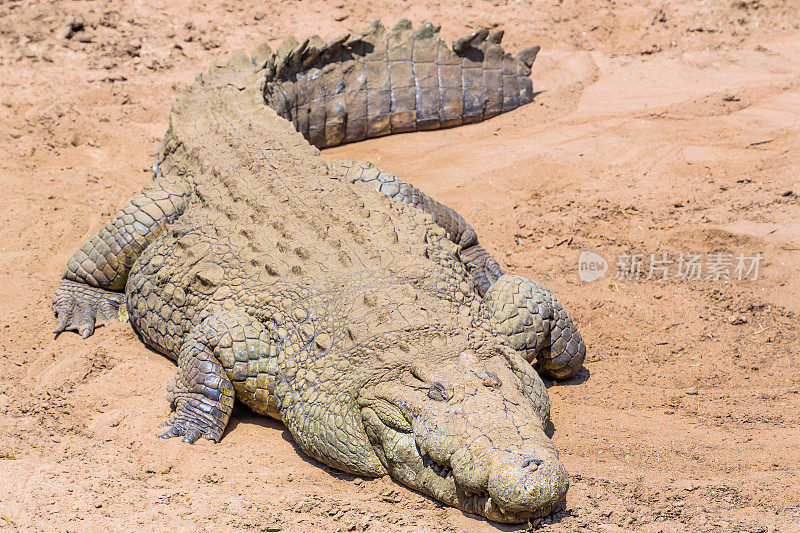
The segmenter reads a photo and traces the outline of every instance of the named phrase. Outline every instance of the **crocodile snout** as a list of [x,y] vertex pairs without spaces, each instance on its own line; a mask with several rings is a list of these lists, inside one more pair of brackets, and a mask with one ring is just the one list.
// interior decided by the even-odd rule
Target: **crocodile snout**
[[494,454],[489,471],[487,491],[493,502],[502,513],[547,512],[565,497],[569,484],[567,472],[555,456],[545,455],[528,455],[512,452],[499,451]]

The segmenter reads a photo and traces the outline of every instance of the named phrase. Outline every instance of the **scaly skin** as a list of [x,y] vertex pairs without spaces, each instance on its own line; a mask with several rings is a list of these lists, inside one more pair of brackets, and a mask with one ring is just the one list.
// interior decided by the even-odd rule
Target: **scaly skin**
[[534,98],[529,73],[539,47],[530,47],[513,58],[501,49],[502,30],[489,35],[488,30],[480,30],[455,42],[452,50],[437,36],[439,28],[427,23],[414,31],[409,21],[403,20],[389,31],[376,21],[366,32],[353,37],[343,36],[325,44],[317,35],[299,43],[293,38],[287,39],[272,56],[265,51],[264,64],[275,73],[268,76],[264,91],[265,101],[287,120],[313,144],[321,148],[394,133],[449,127],[483,120],[528,103]]
[[394,175],[376,168],[371,163],[357,162],[350,160],[332,162],[331,169],[335,172],[343,173],[343,178],[352,183],[361,183],[372,186],[376,190],[404,204],[413,206],[432,216],[434,222],[444,229],[448,238],[459,246],[459,257],[473,277],[475,288],[480,296],[484,296],[491,286],[504,272],[500,266],[478,242],[477,234],[469,224],[454,210],[432,199],[422,192]]
[[85,339],[92,334],[96,326],[103,324],[114,318],[122,300],[121,295],[115,292],[124,289],[131,267],[142,252],[167,226],[181,215],[187,206],[191,188],[182,180],[157,180],[132,199],[97,235],[87,241],[70,259],[65,269],[62,281],[56,293],[53,306],[59,322],[54,332],[57,336],[65,330],[77,330]]
[[[87,337],[124,302],[132,325],[146,343],[177,361],[178,374],[167,390],[174,412],[162,437],[221,440],[236,400],[257,412],[282,420],[302,449],[320,461],[344,471],[369,476],[387,475],[446,504],[502,522],[520,522],[547,514],[565,496],[569,479],[544,431],[551,409],[545,386],[530,363],[557,377],[567,377],[580,367],[586,350],[574,325],[551,292],[539,283],[505,273],[480,245],[472,228],[456,213],[400,179],[366,164],[347,161],[328,165],[291,124],[264,103],[265,87],[292,70],[260,47],[254,59],[235,53],[229,64],[212,69],[177,97],[155,169],[155,180],[73,256],[53,299],[60,330],[75,329]],[[454,45],[462,54],[473,43],[497,45],[498,39],[479,32]],[[316,69],[323,55],[310,59]],[[302,64],[303,53],[291,60]]]
[[431,215],[434,222],[444,229],[449,240],[458,245],[459,258],[473,278],[475,290],[484,300],[483,309],[490,314],[485,317],[492,330],[509,338],[512,347],[521,352],[530,363],[536,362],[540,371],[553,378],[566,379],[579,370],[585,357],[585,347],[575,325],[550,290],[542,284],[519,276],[507,275],[498,264],[479,243],[476,232],[456,211],[434,200],[401,179],[368,163],[345,160],[334,162],[331,166],[333,171],[341,173],[350,183],[364,183],[399,202],[416,207]]

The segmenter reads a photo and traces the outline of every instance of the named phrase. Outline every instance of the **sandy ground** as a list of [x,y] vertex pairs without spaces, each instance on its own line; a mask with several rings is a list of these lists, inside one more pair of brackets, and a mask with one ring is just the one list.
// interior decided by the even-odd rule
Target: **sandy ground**
[[[534,69],[535,103],[484,123],[451,130],[394,136],[329,150],[325,156],[367,159],[405,178],[464,214],[506,268],[548,283],[578,322],[589,349],[585,370],[576,379],[550,387],[556,444],[573,479],[565,510],[534,526],[549,531],[800,531],[800,177],[800,13],[794,0],[650,1],[617,0],[413,2],[218,2],[212,7],[156,0],[56,1],[0,1],[0,465],[0,530],[63,531],[171,530],[176,531],[508,531],[520,528],[496,525],[433,502],[386,479],[370,480],[339,474],[300,454],[279,423],[238,410],[221,444],[157,440],[158,424],[169,415],[163,387],[175,372],[172,362],[144,348],[126,323],[103,328],[87,341],[68,333],[53,341],[50,298],[68,256],[151,178],[150,170],[176,91],[210,63],[265,40],[274,46],[285,33],[334,35],[363,30],[372,19],[438,21],[448,41],[483,25],[505,27],[507,49],[543,45]],[[690,279],[678,275],[676,262],[647,280],[650,255],[671,260],[699,253],[706,273],[715,252],[761,256],[759,279]],[[611,263],[603,279],[585,284],[578,276],[578,256],[583,250],[595,251]],[[643,254],[643,279],[617,279],[617,259]]]

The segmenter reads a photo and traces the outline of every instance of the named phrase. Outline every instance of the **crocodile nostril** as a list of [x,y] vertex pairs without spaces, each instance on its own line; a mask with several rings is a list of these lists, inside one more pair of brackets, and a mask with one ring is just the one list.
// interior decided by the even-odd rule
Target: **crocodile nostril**
[[530,468],[534,470],[543,463],[542,459],[531,457],[523,457],[521,464],[522,468]]

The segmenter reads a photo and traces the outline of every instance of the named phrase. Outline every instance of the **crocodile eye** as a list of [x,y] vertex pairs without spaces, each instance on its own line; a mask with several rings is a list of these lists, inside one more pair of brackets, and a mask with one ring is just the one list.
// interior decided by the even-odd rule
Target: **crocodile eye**
[[446,382],[438,381],[430,385],[428,393],[429,398],[439,401],[448,401],[453,398],[454,393],[453,386]]

